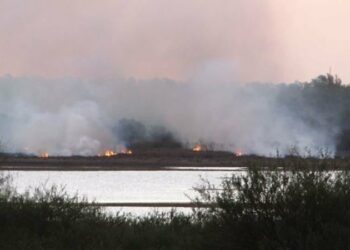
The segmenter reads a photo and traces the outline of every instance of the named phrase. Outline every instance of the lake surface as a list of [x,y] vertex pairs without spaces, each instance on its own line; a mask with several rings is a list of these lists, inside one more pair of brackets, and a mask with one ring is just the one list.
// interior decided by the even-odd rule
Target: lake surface
[[[223,169],[217,168],[189,168],[172,168],[170,172],[165,170],[157,171],[3,171],[3,173],[12,175],[13,183],[19,193],[38,187],[45,187],[49,188],[53,185],[63,186],[68,193],[72,195],[77,194],[80,196],[85,196],[89,201],[104,202],[190,202],[188,196],[195,197],[197,193],[192,189],[202,183],[201,178],[208,180],[211,184],[219,185],[224,177],[230,176],[233,173],[241,172],[241,168],[227,168]],[[145,213],[155,209],[151,208],[129,208],[125,207],[120,210],[127,212]]]

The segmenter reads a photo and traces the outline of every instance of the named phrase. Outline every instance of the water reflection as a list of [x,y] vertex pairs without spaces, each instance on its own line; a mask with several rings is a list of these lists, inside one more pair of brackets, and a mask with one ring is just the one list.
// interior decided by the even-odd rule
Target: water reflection
[[[18,192],[22,193],[28,189],[32,189],[39,186],[44,186],[49,187],[53,185],[64,186],[68,193],[73,195],[77,193],[81,196],[85,196],[89,201],[104,202],[189,202],[188,196],[193,197],[197,194],[192,188],[201,184],[201,178],[207,179],[212,183],[217,185],[221,182],[223,177],[230,176],[231,172],[227,169],[220,171],[204,170],[182,171],[177,171],[76,171],[72,172],[58,171],[5,171],[6,174],[10,174],[13,178],[13,183]],[[139,213],[145,213],[155,210],[154,208],[132,208],[124,207],[122,208],[108,208],[107,211],[117,211]],[[166,208],[161,208],[160,211],[170,211]],[[237,173],[236,169],[232,169],[232,172]],[[185,211],[190,211],[190,209],[182,209]]]

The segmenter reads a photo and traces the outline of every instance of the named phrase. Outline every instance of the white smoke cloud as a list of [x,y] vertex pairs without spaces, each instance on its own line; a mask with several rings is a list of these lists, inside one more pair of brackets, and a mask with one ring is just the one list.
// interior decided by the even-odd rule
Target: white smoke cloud
[[[245,152],[268,155],[274,153],[277,149],[285,153],[292,145],[302,149],[308,148],[315,150],[319,147],[335,150],[335,136],[337,129],[314,128],[304,121],[297,118],[288,110],[288,106],[282,107],[280,97],[281,85],[250,84],[246,85],[228,84],[217,84],[221,80],[213,77],[211,82],[197,80],[191,83],[179,83],[168,80],[148,80],[122,79],[111,81],[85,81],[74,79],[51,80],[39,78],[23,78],[1,77],[0,82],[0,134],[8,152],[26,152],[38,154],[46,152],[52,155],[96,155],[105,149],[121,147],[113,129],[120,119],[135,119],[147,125],[159,125],[164,126],[178,136],[180,142],[192,144],[200,141],[213,142],[218,149],[233,150],[241,149]],[[318,119],[319,115],[310,113],[313,118]]]

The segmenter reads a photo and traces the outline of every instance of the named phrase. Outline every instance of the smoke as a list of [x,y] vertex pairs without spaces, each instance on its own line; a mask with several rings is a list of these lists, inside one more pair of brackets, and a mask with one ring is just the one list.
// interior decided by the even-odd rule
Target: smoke
[[193,145],[199,141],[211,143],[215,149],[234,151],[239,150],[248,153],[267,155],[275,154],[277,149],[281,154],[288,154],[291,148],[317,153],[319,149],[326,149],[332,152],[347,152],[349,143],[345,140],[349,136],[350,87],[341,86],[332,78],[323,76],[314,80],[309,84],[249,84],[243,85],[226,83],[222,84],[198,80],[188,83],[176,82],[164,79],[146,80],[124,79],[109,81],[93,81],[70,79],[15,78],[7,76],[0,78],[0,136],[7,151],[40,154],[47,151],[50,155],[96,155],[107,149],[114,149],[122,146],[135,147],[142,145],[146,147],[180,147],[180,143],[184,145]]
[[168,131],[165,127],[161,126],[155,126],[148,128],[140,122],[136,121],[132,119],[123,119],[118,122],[118,124],[114,130],[116,134],[119,141],[123,143],[127,147],[133,149],[139,149],[144,150],[150,148],[181,148],[182,146],[181,142],[177,140],[172,132]]
[[52,78],[66,76],[81,78],[110,78],[130,75],[141,78],[167,77],[173,79],[188,79],[200,68],[217,60],[226,60],[236,62],[241,81],[260,80],[274,80],[284,78],[282,66],[284,55],[282,46],[284,42],[278,39],[278,31],[275,30],[276,23],[270,10],[271,3],[258,0],[213,1],[209,0],[179,0],[175,1],[153,0],[106,0],[102,2],[94,0],[53,1],[31,0],[29,4],[24,1],[1,0],[0,7],[0,53],[5,60],[0,60],[0,75],[9,73],[15,75],[38,75]]

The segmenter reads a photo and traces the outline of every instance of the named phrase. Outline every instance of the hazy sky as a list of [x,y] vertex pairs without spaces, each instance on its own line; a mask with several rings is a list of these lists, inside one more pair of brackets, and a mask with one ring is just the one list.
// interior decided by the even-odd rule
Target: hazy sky
[[330,65],[346,82],[350,82],[350,71],[348,66],[350,59],[350,0],[344,0],[172,0],[4,0],[0,0],[0,75],[10,74],[14,76],[31,75],[55,78],[61,77],[102,78],[119,77],[158,78],[165,77],[180,80],[195,79],[199,78],[232,81],[259,81],[290,82],[296,80],[308,80],[321,73],[328,72]]

